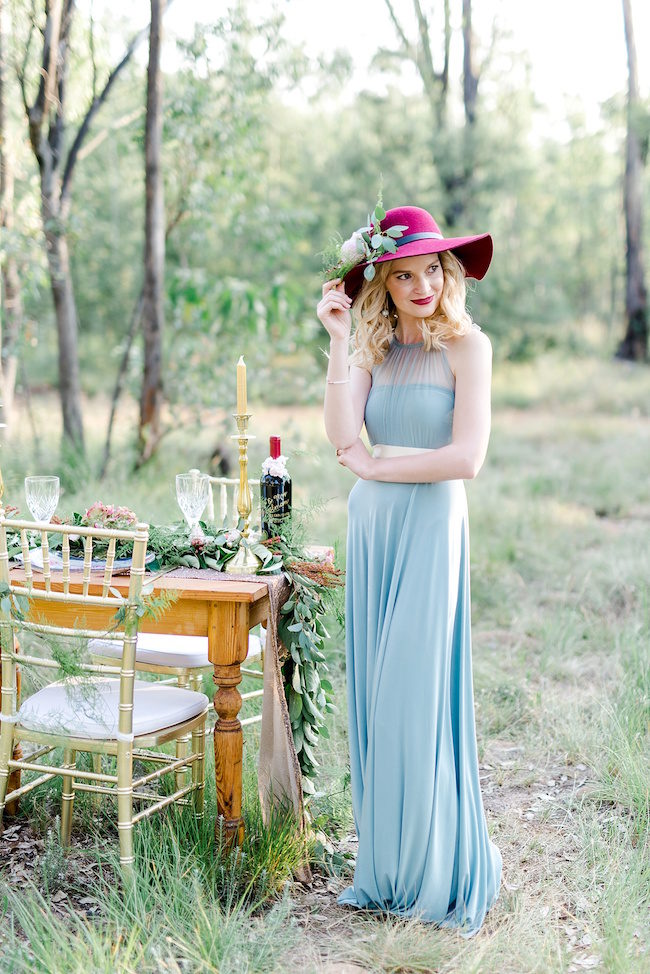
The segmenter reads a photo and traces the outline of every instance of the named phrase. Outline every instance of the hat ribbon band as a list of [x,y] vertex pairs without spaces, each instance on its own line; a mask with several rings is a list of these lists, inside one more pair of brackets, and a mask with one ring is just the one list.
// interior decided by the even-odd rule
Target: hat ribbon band
[[395,242],[398,248],[411,242],[423,239],[437,239],[439,240],[444,239],[442,234],[431,232],[419,232],[396,239]]

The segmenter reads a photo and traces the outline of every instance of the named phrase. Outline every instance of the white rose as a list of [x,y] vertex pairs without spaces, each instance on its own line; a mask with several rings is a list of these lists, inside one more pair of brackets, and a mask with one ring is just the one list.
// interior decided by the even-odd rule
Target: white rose
[[341,257],[345,262],[359,262],[363,259],[364,253],[364,242],[360,231],[355,231],[347,240],[343,242],[340,249]]
[[269,457],[263,461],[262,468],[263,475],[269,475],[273,477],[282,478],[288,476],[287,463],[287,456],[281,455],[276,458]]

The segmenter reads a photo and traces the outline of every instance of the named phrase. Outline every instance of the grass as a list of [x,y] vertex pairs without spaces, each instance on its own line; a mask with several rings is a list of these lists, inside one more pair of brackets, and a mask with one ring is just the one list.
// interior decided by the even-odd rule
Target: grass
[[[493,430],[488,463],[468,489],[471,519],[474,680],[482,792],[490,830],[505,859],[501,895],[479,934],[470,940],[413,921],[383,920],[337,908],[335,895],[349,880],[354,847],[346,753],[344,660],[340,632],[329,644],[331,676],[339,709],[320,748],[319,794],[313,799],[315,883],[306,889],[287,879],[302,846],[281,820],[264,829],[255,796],[255,731],[246,734],[246,841],[244,858],[213,857],[214,785],[209,765],[206,822],[197,826],[188,815],[157,817],[138,833],[138,894],[125,897],[115,879],[115,841],[110,819],[80,805],[72,852],[63,861],[56,844],[56,789],[23,806],[17,834],[27,847],[1,859],[0,928],[3,971],[125,971],[475,972],[485,974],[597,971],[630,974],[650,971],[649,889],[650,571],[650,413],[647,369],[598,359],[566,360],[547,355],[533,363],[500,366],[495,376]],[[352,480],[335,462],[317,408],[267,409],[253,402],[253,464],[260,462],[268,434],[279,432],[289,453],[298,504],[325,497],[330,503],[312,517],[313,541],[327,543],[345,538],[345,499]],[[171,484],[177,469],[206,465],[223,413],[204,413],[200,427],[176,427],[164,440],[155,462],[135,475],[116,463],[106,483],[72,474],[60,511],[87,505],[98,498],[128,503],[152,521],[177,517]],[[2,458],[8,501],[21,502],[20,483],[27,470],[56,471],[56,422],[36,467],[27,437]],[[123,412],[115,457],[129,458],[130,406]],[[88,426],[101,431],[106,405],[97,395],[89,404]],[[40,422],[55,414],[51,398],[35,402]],[[99,438],[89,443],[92,469],[99,455]],[[27,881],[21,881],[20,855],[25,858]]]

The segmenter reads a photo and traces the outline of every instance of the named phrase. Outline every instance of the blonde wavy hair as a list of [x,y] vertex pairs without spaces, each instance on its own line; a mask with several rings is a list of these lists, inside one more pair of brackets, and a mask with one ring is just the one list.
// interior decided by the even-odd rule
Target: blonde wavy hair
[[[352,340],[351,364],[370,370],[384,359],[389,347],[394,329],[394,306],[385,285],[393,261],[384,261],[376,265],[376,275],[372,281],[364,281],[361,289],[352,306],[352,312],[356,325]],[[473,326],[472,318],[466,308],[466,279],[463,265],[451,251],[443,251],[438,254],[443,271],[444,281],[440,301],[432,316],[422,319],[421,324],[425,351],[443,348],[448,339],[468,333]],[[388,316],[382,313],[386,308],[389,312]]]

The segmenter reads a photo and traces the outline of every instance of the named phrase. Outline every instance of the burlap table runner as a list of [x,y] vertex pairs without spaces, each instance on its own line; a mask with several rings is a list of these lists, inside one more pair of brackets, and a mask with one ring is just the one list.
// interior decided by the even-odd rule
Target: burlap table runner
[[[281,656],[287,653],[278,636],[279,609],[289,596],[290,586],[282,573],[274,576],[252,575],[237,575],[236,579],[267,584],[269,599],[269,615],[265,648],[261,737],[258,764],[258,786],[264,823],[268,822],[272,808],[289,804],[302,831],[305,826],[301,770],[295,748],[281,670]],[[166,577],[196,578],[235,581],[232,575],[214,570],[179,567],[165,573]],[[302,882],[309,881],[311,875],[306,864],[295,874]]]

